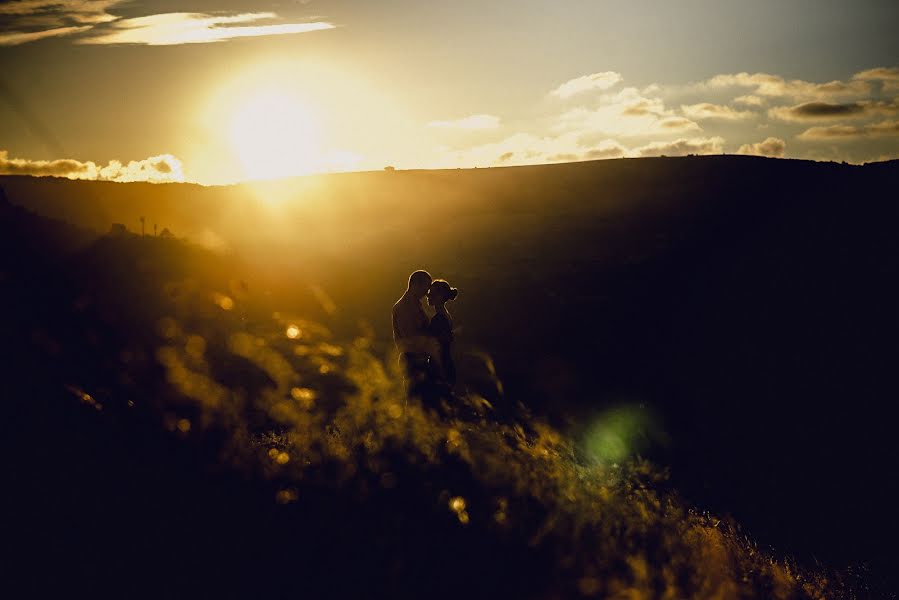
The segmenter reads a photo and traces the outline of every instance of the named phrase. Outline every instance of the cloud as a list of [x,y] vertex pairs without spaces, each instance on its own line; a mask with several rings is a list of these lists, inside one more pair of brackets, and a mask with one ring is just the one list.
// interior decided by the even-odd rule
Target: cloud
[[851,118],[861,118],[876,115],[892,115],[899,114],[899,100],[889,101],[876,101],[867,100],[847,103],[832,103],[816,101],[802,103],[794,106],[773,108],[768,111],[770,117],[786,121],[806,121]]
[[627,149],[616,142],[607,140],[586,151],[582,155],[582,159],[592,160],[616,158],[624,157],[627,153]]
[[884,121],[857,126],[839,124],[825,127],[812,127],[801,133],[798,137],[805,140],[826,140],[854,138],[890,137],[899,136],[899,120],[884,120]]
[[724,105],[720,105],[706,102],[690,105],[681,105],[681,111],[686,115],[694,119],[717,119],[734,121],[737,120],[742,120],[754,117],[756,115],[751,111],[740,111]]
[[891,94],[895,94],[899,93],[899,67],[878,67],[859,72],[854,75],[853,79],[873,82],[879,84],[883,93]]
[[714,88],[742,87],[752,89],[752,95],[768,97],[790,97],[800,99],[818,99],[842,96],[859,95],[864,95],[870,92],[871,88],[870,83],[862,79],[854,79],[847,82],[836,80],[824,83],[815,83],[797,79],[787,80],[780,76],[764,73],[742,73],[716,75],[701,85]]
[[263,23],[280,18],[273,12],[208,14],[202,13],[170,13],[154,14],[124,19],[107,11],[127,0],[18,0],[0,4],[0,45],[11,46],[53,37],[67,36],[91,32],[87,37],[75,37],[76,44],[123,44],[168,45],[217,42],[239,38],[303,33],[335,28],[333,24],[325,21],[274,23]]
[[594,90],[607,90],[623,80],[619,73],[611,71],[606,71],[583,76],[569,80],[551,91],[550,95],[557,97],[561,99],[566,99],[581,93]]
[[60,27],[41,31],[29,32],[11,31],[13,32],[0,32],[0,46],[13,46],[52,37],[58,37],[70,35],[88,30],[92,27],[88,25],[86,26],[76,26]]
[[738,104],[742,104],[748,106],[761,106],[765,104],[766,100],[762,97],[749,94],[751,95],[744,95],[736,97],[733,101]]
[[[899,83],[899,68],[880,67],[859,72],[847,79],[820,83],[765,73],[740,73],[719,75],[698,84],[679,86],[652,84],[639,87],[618,87],[595,93],[582,93],[618,84],[622,77],[614,72],[605,81],[602,77],[573,79],[553,91],[554,97],[575,96],[577,104],[553,105],[535,119],[533,127],[488,143],[451,150],[439,149],[443,166],[476,166],[511,165],[626,157],[720,154],[726,149],[740,154],[774,157],[786,157],[787,138],[812,125],[833,125],[829,127],[812,127],[798,136],[800,140],[878,139],[899,136],[895,114],[899,116],[899,94],[887,94],[885,83]],[[801,144],[798,156],[812,158],[825,144]],[[826,145],[834,151],[828,159],[848,159],[839,144]],[[716,136],[700,132],[707,121],[714,122]],[[729,146],[724,138],[762,140]],[[691,103],[668,106],[672,98],[684,98]],[[791,146],[791,157],[797,149]]]
[[557,117],[554,129],[559,132],[570,131],[577,131],[583,134],[601,134],[609,136],[624,137],[644,136],[701,130],[698,124],[689,119],[676,115],[673,110],[667,109],[660,98],[643,96],[636,88],[629,87],[612,94],[603,94],[598,99],[597,106],[590,108],[581,107],[568,110]]
[[217,42],[246,37],[293,34],[332,29],[334,25],[325,21],[256,25],[260,21],[266,21],[278,18],[275,13],[246,13],[231,15],[211,15],[200,13],[167,13],[120,20],[111,24],[106,33],[77,39],[77,44],[137,44],[158,46]]
[[684,131],[697,130],[701,129],[695,122],[689,119],[680,117],[671,117],[667,118],[661,119],[657,122],[658,127],[663,130],[680,131]]
[[739,147],[737,154],[780,158],[784,157],[786,145],[785,141],[779,138],[773,137],[769,137],[760,142],[748,144],[744,144]]
[[12,16],[18,18],[25,18],[42,17],[47,22],[55,22],[59,24],[69,21],[84,24],[92,24],[108,22],[118,18],[108,13],[107,9],[122,3],[125,0],[14,0],[0,4],[0,16]]
[[177,182],[184,181],[183,164],[179,159],[169,154],[160,155],[137,161],[130,161],[126,164],[114,159],[104,166],[99,165],[91,161],[84,162],[72,159],[59,159],[50,161],[15,158],[9,158],[7,150],[0,150],[0,175],[21,175],[65,177],[71,179],[102,180],[122,182]]
[[496,116],[485,114],[477,114],[454,120],[439,120],[428,123],[428,126],[434,128],[472,130],[477,130],[494,129],[500,126],[500,118]]
[[682,156],[691,154],[702,155],[723,153],[723,147],[724,139],[719,136],[708,138],[682,138],[668,142],[653,142],[630,151],[631,156],[643,157],[672,156]]
[[878,67],[859,72],[854,75],[852,79],[883,81],[899,81],[899,67]]
[[98,24],[111,22],[119,18],[106,11],[123,0],[17,0],[0,4],[0,46],[14,46],[48,38],[66,36],[86,31]]
[[[663,117],[671,116],[673,113],[665,108],[664,103],[660,98],[649,98],[634,94],[619,93],[616,97],[604,97],[607,99],[606,104],[611,105],[618,103],[624,105],[620,115],[632,117],[647,116]],[[636,92],[635,88],[627,88],[622,92]],[[628,95],[633,96],[628,99]]]

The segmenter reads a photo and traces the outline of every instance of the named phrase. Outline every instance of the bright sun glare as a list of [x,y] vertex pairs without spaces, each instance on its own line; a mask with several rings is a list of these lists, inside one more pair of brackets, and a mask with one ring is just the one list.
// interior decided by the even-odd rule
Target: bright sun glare
[[312,173],[320,168],[320,128],[317,116],[309,110],[298,96],[279,90],[267,90],[254,93],[238,105],[231,116],[229,132],[231,145],[241,164],[248,179],[267,179]]

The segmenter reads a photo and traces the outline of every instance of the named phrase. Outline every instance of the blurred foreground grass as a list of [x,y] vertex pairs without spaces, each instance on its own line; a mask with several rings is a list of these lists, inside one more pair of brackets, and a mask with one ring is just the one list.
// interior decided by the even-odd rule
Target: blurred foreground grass
[[[809,572],[758,549],[734,524],[689,509],[667,485],[662,470],[621,450],[622,440],[604,437],[593,454],[520,407],[489,400],[473,391],[442,407],[406,397],[395,359],[364,327],[355,339],[336,339],[324,324],[282,311],[273,311],[240,281],[217,278],[214,270],[202,275],[181,267],[145,280],[127,317],[115,312],[128,304],[110,293],[85,302],[98,322],[108,324],[121,344],[114,366],[119,384],[73,380],[69,388],[86,407],[105,413],[137,412],[177,438],[211,449],[221,465],[267,483],[271,502],[284,508],[279,518],[289,520],[312,509],[307,497],[347,496],[378,511],[409,511],[425,530],[432,522],[464,531],[465,537],[441,540],[440,528],[433,543],[450,545],[450,554],[474,552],[484,540],[498,540],[521,553],[488,557],[498,564],[531,555],[539,560],[522,562],[521,581],[530,597],[551,598],[586,597],[643,599],[820,598],[843,596],[842,587],[820,573]],[[317,515],[334,531],[351,526],[337,510]],[[162,252],[182,251],[177,242],[152,240]],[[617,463],[598,458],[612,442]],[[610,412],[608,427],[614,428],[623,415]]]
[[[472,352],[459,364],[471,363],[468,392],[443,405],[407,398],[389,343],[376,339],[363,322],[357,336],[333,335],[334,306],[313,307],[327,296],[311,282],[311,303],[284,306],[241,278],[239,264],[177,240],[104,237],[66,261],[8,263],[6,310],[22,318],[12,321],[14,339],[28,340],[10,377],[21,387],[14,394],[34,404],[33,391],[58,382],[92,420],[63,418],[58,430],[65,438],[47,440],[46,456],[36,451],[25,426],[17,434],[33,447],[20,469],[42,495],[28,498],[24,526],[47,564],[44,538],[92,548],[110,559],[135,563],[144,580],[159,579],[158,555],[172,554],[197,566],[183,577],[225,586],[227,569],[248,571],[249,590],[304,590],[310,597],[474,597],[512,595],[536,598],[826,598],[852,595],[840,582],[819,572],[808,572],[757,548],[736,525],[690,509],[667,484],[663,470],[626,452],[635,425],[631,414],[613,411],[592,426],[587,444],[577,443],[504,397],[488,357]],[[67,555],[62,559],[92,573],[99,558]],[[206,470],[233,474],[237,479],[224,486],[200,475]],[[91,447],[101,466],[85,465],[76,446]],[[139,461],[119,459],[132,447],[144,448]],[[178,538],[155,537],[158,524]],[[41,420],[60,409],[49,402]],[[290,585],[265,586],[275,578]],[[183,449],[170,453],[169,440]]]

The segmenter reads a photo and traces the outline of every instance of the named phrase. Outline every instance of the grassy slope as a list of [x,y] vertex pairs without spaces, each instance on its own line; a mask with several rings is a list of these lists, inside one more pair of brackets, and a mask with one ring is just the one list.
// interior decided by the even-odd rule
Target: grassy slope
[[[287,313],[241,286],[242,265],[179,242],[133,238],[102,239],[74,254],[50,252],[40,263],[24,252],[36,232],[19,213],[6,220],[2,272],[11,284],[3,302],[11,332],[5,343],[15,351],[4,367],[5,398],[11,414],[11,462],[6,472],[15,519],[5,525],[7,542],[12,541],[34,591],[48,586],[122,595],[298,595],[356,597],[477,597],[481,596],[679,598],[807,598],[840,593],[841,585],[791,567],[754,548],[731,526],[689,510],[650,464],[637,461],[614,465],[582,460],[572,443],[549,426],[521,411],[496,414],[473,398],[444,419],[414,400],[406,404],[392,365],[372,353],[370,337],[336,338],[322,325]],[[289,323],[303,331],[297,340],[284,335]],[[25,277],[40,283],[19,286]]]

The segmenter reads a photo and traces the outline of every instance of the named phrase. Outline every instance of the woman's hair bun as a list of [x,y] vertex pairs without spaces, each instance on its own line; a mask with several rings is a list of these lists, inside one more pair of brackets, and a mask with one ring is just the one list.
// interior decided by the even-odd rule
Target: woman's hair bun
[[434,279],[430,288],[432,292],[439,290],[440,297],[445,301],[452,301],[458,296],[458,289],[451,287],[447,281],[443,279]]

